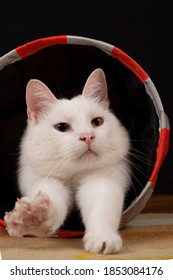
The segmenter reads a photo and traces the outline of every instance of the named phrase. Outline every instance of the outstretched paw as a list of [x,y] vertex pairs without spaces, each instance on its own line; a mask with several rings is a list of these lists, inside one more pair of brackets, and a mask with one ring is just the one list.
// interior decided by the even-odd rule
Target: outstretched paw
[[23,197],[23,198],[17,200],[14,210],[6,213],[4,219],[6,223],[6,228],[10,236],[20,236],[29,235],[42,236],[46,236],[50,235],[55,232],[56,228],[57,215],[57,211],[55,207],[47,195],[44,193],[39,192],[34,198]]
[[109,233],[103,234],[90,232],[86,232],[85,236],[84,237],[84,242],[85,250],[90,253],[105,254],[113,254],[117,253],[121,250],[122,246],[122,239],[118,233]]

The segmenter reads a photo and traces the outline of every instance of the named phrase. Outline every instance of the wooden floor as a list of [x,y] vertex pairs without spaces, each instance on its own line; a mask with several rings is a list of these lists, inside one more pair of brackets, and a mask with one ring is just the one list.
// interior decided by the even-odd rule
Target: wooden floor
[[146,206],[144,210],[141,212],[146,213],[173,213],[173,194],[169,195],[160,195],[153,194]]

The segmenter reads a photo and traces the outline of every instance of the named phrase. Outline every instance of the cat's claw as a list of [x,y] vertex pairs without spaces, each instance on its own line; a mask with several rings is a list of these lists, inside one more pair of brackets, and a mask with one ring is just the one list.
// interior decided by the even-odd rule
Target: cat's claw
[[10,236],[22,236],[27,235],[44,236],[48,236],[54,233],[56,229],[57,212],[53,204],[47,195],[43,193],[39,192],[33,199],[26,197],[17,200],[14,210],[6,213],[4,219],[6,223],[6,228]]
[[86,233],[83,240],[84,240],[84,242],[85,250],[90,253],[100,254],[104,254],[106,255],[111,254],[115,254],[119,252],[121,250],[122,246],[122,239],[118,233],[108,234],[110,233],[105,233],[104,235],[99,233],[97,234],[91,232],[87,232],[89,233]]

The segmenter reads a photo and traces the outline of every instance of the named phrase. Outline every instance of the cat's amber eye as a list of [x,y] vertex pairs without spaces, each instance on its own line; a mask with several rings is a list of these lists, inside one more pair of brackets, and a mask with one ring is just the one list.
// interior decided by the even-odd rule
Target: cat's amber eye
[[97,127],[101,126],[103,124],[104,120],[102,117],[96,117],[98,118],[94,118],[91,122],[91,123],[94,128]]
[[68,132],[70,129],[70,125],[66,123],[62,123],[64,122],[60,123],[59,123],[55,125],[54,126],[55,129],[61,132]]

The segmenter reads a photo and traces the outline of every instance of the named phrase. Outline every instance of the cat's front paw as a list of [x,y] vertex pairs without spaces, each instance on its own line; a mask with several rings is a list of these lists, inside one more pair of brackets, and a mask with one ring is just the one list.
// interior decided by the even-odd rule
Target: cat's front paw
[[86,251],[90,253],[105,254],[115,254],[119,252],[121,250],[122,246],[122,240],[121,236],[117,233],[106,233],[104,234],[100,233],[86,232],[86,233],[83,240],[84,240],[84,246]]
[[50,235],[55,232],[56,228],[57,213],[56,209],[51,201],[47,195],[43,193],[39,192],[33,199],[26,197],[20,199],[16,202],[14,210],[6,213],[4,219],[6,223],[6,228],[10,236],[20,236],[29,235],[42,236],[46,236]]

